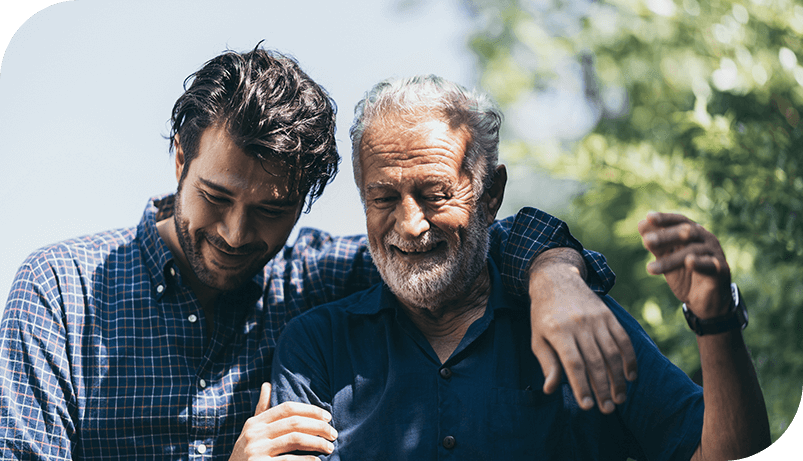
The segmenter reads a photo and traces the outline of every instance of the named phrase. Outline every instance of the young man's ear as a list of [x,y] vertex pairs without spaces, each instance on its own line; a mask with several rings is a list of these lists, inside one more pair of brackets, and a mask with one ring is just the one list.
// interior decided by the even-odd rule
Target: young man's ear
[[180,182],[183,170],[185,163],[185,158],[183,150],[180,143],[180,139],[178,134],[175,134],[173,140],[173,145],[175,153],[175,170],[177,182]]
[[498,165],[493,173],[493,181],[490,187],[487,188],[481,200],[486,212],[487,224],[490,226],[495,220],[502,203],[507,180],[506,165]]

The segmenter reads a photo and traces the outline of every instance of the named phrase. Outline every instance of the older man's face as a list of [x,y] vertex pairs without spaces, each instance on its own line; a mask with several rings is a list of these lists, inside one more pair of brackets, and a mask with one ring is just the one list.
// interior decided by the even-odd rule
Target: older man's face
[[464,129],[452,130],[442,121],[422,115],[413,123],[392,118],[376,122],[367,129],[361,144],[362,177],[366,206],[367,228],[371,252],[385,282],[401,300],[421,308],[434,308],[449,300],[461,296],[486,265],[489,219],[475,198],[470,176],[460,168],[470,136]]

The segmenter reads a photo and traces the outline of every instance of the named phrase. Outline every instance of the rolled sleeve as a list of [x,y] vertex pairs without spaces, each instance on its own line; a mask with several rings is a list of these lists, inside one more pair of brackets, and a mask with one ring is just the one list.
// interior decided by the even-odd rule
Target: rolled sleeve
[[491,238],[491,256],[500,266],[503,283],[508,291],[519,296],[527,296],[529,281],[529,269],[531,262],[542,252],[548,249],[566,247],[576,249],[582,256],[588,269],[587,284],[592,290],[601,295],[607,294],[615,282],[615,275],[608,265],[604,256],[600,253],[588,250],[572,235],[567,224],[561,220],[538,209],[525,206],[516,215],[497,222],[490,228]]

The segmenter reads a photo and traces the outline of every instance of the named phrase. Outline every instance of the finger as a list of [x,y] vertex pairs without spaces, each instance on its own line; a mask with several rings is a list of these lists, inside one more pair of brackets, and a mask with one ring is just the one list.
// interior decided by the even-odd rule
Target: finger
[[588,335],[579,337],[578,345],[585,363],[587,377],[599,405],[600,411],[604,414],[608,414],[614,411],[615,406],[611,397],[611,392],[608,369],[608,364],[606,363],[599,346],[595,338]]
[[306,417],[322,421],[328,423],[332,419],[330,413],[323,409],[317,406],[305,403],[287,401],[275,407],[270,408],[264,412],[262,416],[268,421],[277,421],[281,419],[296,416]]
[[288,454],[286,455],[281,455],[277,457],[271,458],[278,461],[319,461],[319,458],[317,456],[309,455],[294,455]]
[[658,275],[667,273],[682,267],[686,266],[686,258],[690,255],[701,255],[710,254],[710,249],[704,244],[699,243],[685,246],[671,253],[663,254],[656,254],[656,260],[647,264],[647,272],[653,275]]
[[334,441],[337,437],[337,431],[329,424],[320,420],[302,416],[292,416],[271,422],[268,429],[265,434],[271,438],[276,438],[293,433],[299,433],[323,438],[329,441]]
[[594,406],[594,401],[591,395],[591,390],[587,379],[585,363],[577,345],[574,341],[565,342],[559,343],[557,352],[576,400],[581,409],[588,410]]
[[319,461],[319,458],[317,456],[309,455],[295,455],[287,454],[271,458],[278,461]]
[[556,390],[560,382],[562,371],[558,357],[554,350],[544,339],[534,336],[532,340],[532,350],[540,365],[545,378],[543,389],[544,394],[551,394]]
[[268,382],[264,382],[261,387],[260,397],[255,410],[254,417],[264,412],[270,408],[270,404],[271,384]]
[[676,213],[667,213],[651,211],[647,213],[646,220],[651,224],[660,227],[664,227],[671,226],[683,223],[695,223],[693,221],[684,215]]
[[607,325],[602,325],[596,333],[596,341],[599,346],[605,362],[608,367],[608,376],[611,392],[610,397],[615,404],[622,404],[626,399],[626,394],[627,388],[623,363],[620,357],[620,352],[618,346],[607,329]]
[[334,445],[329,441],[317,436],[296,432],[292,432],[273,439],[271,448],[268,454],[270,456],[276,456],[296,451],[314,452],[325,454],[331,454],[334,450]]
[[708,275],[716,275],[720,273],[722,266],[718,258],[712,255],[701,255],[689,254],[685,261],[688,268],[697,272]]
[[653,230],[646,232],[642,235],[642,240],[645,247],[654,254],[661,254],[672,250],[679,246],[684,246],[695,243],[705,242],[706,238],[706,232],[700,225],[685,223],[673,227]]
[[617,346],[618,350],[621,355],[621,360],[623,365],[626,378],[629,381],[636,381],[638,374],[638,367],[636,355],[629,336],[615,317],[611,314],[607,321],[608,329]]

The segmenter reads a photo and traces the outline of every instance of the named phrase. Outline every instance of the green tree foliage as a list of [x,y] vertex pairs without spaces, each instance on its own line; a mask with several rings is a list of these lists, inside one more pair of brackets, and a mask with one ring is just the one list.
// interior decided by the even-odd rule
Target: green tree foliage
[[692,376],[699,379],[699,363],[694,336],[687,329],[677,302],[660,277],[647,276],[645,265],[651,259],[641,244],[636,225],[649,210],[678,211],[701,223],[721,238],[735,280],[741,288],[752,318],[745,333],[768,405],[774,440],[781,435],[798,410],[803,382],[803,232],[803,85],[803,6],[790,0],[618,0],[596,1],[524,0],[466,0],[477,21],[471,44],[479,60],[481,85],[498,100],[509,116],[527,119],[526,100],[561,88],[581,92],[585,100],[571,109],[592,114],[588,131],[575,136],[560,134],[532,139],[522,136],[504,142],[502,154],[507,162],[537,166],[555,176],[580,181],[588,187],[563,215],[586,246],[604,252],[619,278],[612,294],[638,319],[666,355]]

